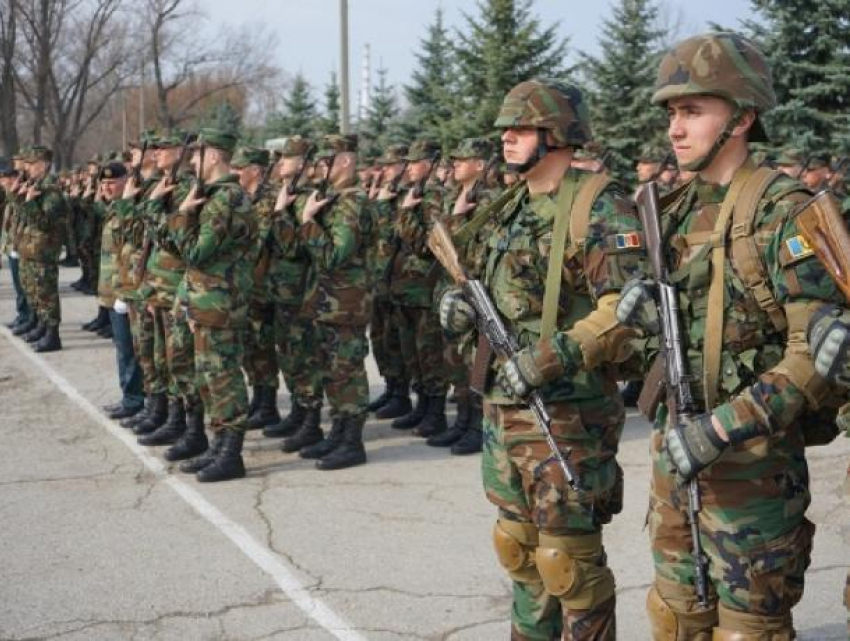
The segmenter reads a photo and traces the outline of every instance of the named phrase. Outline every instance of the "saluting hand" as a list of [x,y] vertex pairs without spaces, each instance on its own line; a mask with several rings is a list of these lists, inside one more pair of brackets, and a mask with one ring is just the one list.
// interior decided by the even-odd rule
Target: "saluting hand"
[[278,194],[275,205],[275,211],[283,211],[289,208],[295,201],[298,195],[294,193],[290,194],[289,189],[289,183],[285,183],[281,188]]
[[[149,197],[152,200],[163,198],[173,192],[176,187],[176,185],[170,182],[169,176],[163,176],[163,177],[154,188]],[[128,185],[131,183],[128,180]]]
[[308,199],[302,214],[302,222],[305,223],[312,221],[314,218],[329,201],[329,198],[319,198],[319,194],[318,191],[313,191]]
[[206,198],[200,195],[197,184],[195,184],[190,191],[179,208],[180,212],[186,213],[190,212],[203,205],[207,200]]
[[405,209],[409,209],[415,207],[421,203],[423,199],[422,197],[416,197],[414,194],[414,189],[409,189],[406,194],[401,206]]

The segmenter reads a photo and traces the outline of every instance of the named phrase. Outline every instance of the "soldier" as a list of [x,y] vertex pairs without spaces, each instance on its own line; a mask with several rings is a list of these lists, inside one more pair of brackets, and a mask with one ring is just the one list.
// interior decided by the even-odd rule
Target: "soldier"
[[[532,80],[518,84],[506,96],[494,126],[501,129],[505,161],[522,179],[499,198],[500,207],[492,211],[494,230],[487,236],[482,277],[498,311],[516,335],[522,351],[500,366],[491,364],[485,385],[483,473],[486,496],[500,511],[493,535],[497,556],[513,581],[512,639],[519,639],[579,639],[615,639],[615,583],[602,544],[602,528],[622,508],[622,471],[615,459],[624,421],[624,412],[611,362],[628,356],[631,333],[618,327],[613,310],[624,279],[640,266],[641,242],[631,204],[609,177],[572,168],[574,151],[591,141],[588,111],[578,88],[551,80]],[[581,478],[582,492],[571,490],[523,399],[536,388],[552,417],[552,434]],[[476,313],[455,288],[441,297],[440,324],[456,333],[472,330]],[[486,350],[478,350],[475,357],[489,363]]]
[[299,451],[304,458],[317,458],[316,467],[321,470],[342,469],[367,462],[362,433],[368,401],[368,385],[364,364],[368,349],[365,331],[371,307],[371,276],[368,258],[372,237],[372,215],[367,196],[356,184],[356,163],[357,137],[349,135],[328,135],[323,138],[323,147],[317,156],[316,173],[334,190],[325,194],[319,189],[310,195],[301,214],[302,223],[298,231],[299,239],[310,256],[311,271],[302,314],[315,319],[317,352],[315,371],[323,380],[330,407],[331,430],[322,441]]
[[394,225],[401,191],[400,186],[406,166],[405,156],[409,153],[408,144],[390,144],[377,162],[380,168],[380,181],[373,186],[376,221],[374,255],[373,259],[375,284],[369,332],[372,351],[380,373],[386,382],[385,391],[368,405],[368,411],[375,412],[378,419],[398,418],[410,412],[412,408],[410,400],[410,378],[406,370],[399,337],[399,329],[393,321],[394,316],[393,305],[389,290],[390,264],[395,251]]
[[[2,253],[6,254],[10,268],[15,297],[16,317],[6,326],[15,333],[17,329],[31,325],[32,314],[25,293],[21,284],[19,272],[19,255],[17,249],[16,229],[17,225],[17,210],[16,195],[12,191],[20,173],[18,169],[13,166],[7,166],[0,173],[0,190],[2,190],[2,205],[4,210],[2,235]],[[13,165],[18,163],[13,157]]]
[[[681,168],[698,173],[696,179],[662,199],[663,253],[677,290],[691,385],[702,414],[671,416],[667,404],[658,404],[652,440],[653,469],[648,520],[656,575],[646,603],[655,639],[776,640],[794,638],[791,609],[802,597],[804,572],[809,564],[814,525],[804,517],[810,498],[804,445],[814,424],[812,411],[823,410],[828,391],[826,383],[815,371],[804,337],[809,318],[820,301],[836,298],[836,290],[809,248],[802,241],[791,213],[809,196],[798,182],[767,168],[758,169],[749,156],[748,143],[767,141],[761,115],[776,105],[768,63],[752,43],[734,33],[716,33],[689,38],[668,51],[660,64],[652,102],[668,110],[668,135]],[[694,583],[695,569],[685,481],[696,478],[703,502],[697,525],[708,562],[707,607],[700,607]],[[650,331],[657,330],[657,311],[651,300],[652,283],[637,279],[627,285],[616,315]]]
[[181,471],[195,474],[199,482],[214,482],[244,477],[245,469],[241,454],[247,417],[248,398],[241,367],[242,359],[241,337],[244,330],[252,281],[252,272],[257,256],[256,225],[250,211],[250,204],[236,177],[229,170],[229,163],[236,141],[234,136],[218,129],[204,128],[195,143],[191,163],[198,180],[179,208],[171,227],[182,258],[186,265],[186,272],[177,290],[175,307],[188,318],[194,341],[195,367],[199,381],[198,385],[214,438],[205,452],[180,464]]
[[11,332],[16,336],[25,336],[37,326],[37,319],[34,306],[30,275],[22,266],[19,249],[19,238],[23,228],[22,213],[20,208],[28,181],[24,159],[28,148],[22,148],[19,153],[12,158],[13,168],[16,173],[7,191],[7,213],[4,223],[6,230],[6,241],[9,247],[10,264],[13,272],[13,283],[16,272],[20,290],[20,295],[27,304],[27,317],[13,327]]

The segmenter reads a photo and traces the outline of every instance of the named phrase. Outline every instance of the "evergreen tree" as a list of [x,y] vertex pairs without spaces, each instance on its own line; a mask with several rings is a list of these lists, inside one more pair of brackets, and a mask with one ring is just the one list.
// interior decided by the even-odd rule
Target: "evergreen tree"
[[398,116],[399,109],[394,88],[387,83],[387,68],[379,68],[378,73],[378,81],[373,90],[371,103],[365,123],[362,123],[361,136],[362,151],[364,155],[378,155],[389,142],[393,120]]
[[267,122],[267,132],[269,137],[289,136],[299,134],[305,136],[311,136],[316,117],[316,113],[309,84],[300,72],[294,79],[289,95],[283,101],[283,111],[272,115]]
[[201,122],[201,127],[211,127],[223,130],[233,134],[238,138],[242,136],[242,115],[228,102],[223,102],[217,104],[211,108]]
[[850,152],[850,47],[850,0],[752,0],[752,9],[762,17],[762,24],[746,23],[753,38],[758,41],[770,62],[778,104],[775,110],[766,115],[767,128],[773,140],[790,143],[809,151]]
[[465,32],[457,32],[457,59],[461,82],[462,102],[455,108],[452,126],[463,136],[480,135],[490,133],[499,108],[506,93],[519,82],[535,77],[562,77],[570,71],[564,69],[563,64],[566,54],[566,41],[559,39],[556,34],[557,24],[543,28],[539,20],[531,14],[531,0],[479,0],[477,4],[479,17],[464,14],[466,22]]
[[324,95],[324,114],[317,119],[315,128],[319,134],[330,134],[339,133],[340,129],[340,90],[336,72],[331,72],[331,76],[329,84],[325,86]]
[[664,111],[650,103],[659,59],[658,45],[661,34],[655,27],[658,15],[658,5],[652,0],[619,0],[619,4],[614,7],[612,16],[603,23],[599,44],[602,54],[598,57],[582,54],[585,89],[591,108],[594,137],[609,154],[606,163],[614,175],[628,184],[634,181],[634,162],[644,145],[653,144],[668,149]]

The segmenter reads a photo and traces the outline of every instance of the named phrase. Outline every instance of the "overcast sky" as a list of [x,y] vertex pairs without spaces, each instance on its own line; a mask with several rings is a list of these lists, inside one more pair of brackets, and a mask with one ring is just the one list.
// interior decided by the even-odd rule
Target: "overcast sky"
[[[279,67],[290,73],[302,72],[316,89],[325,86],[332,70],[339,70],[338,33],[339,0],[199,0],[200,7],[209,13],[213,23],[262,24],[280,36],[278,49],[275,53]],[[372,59],[372,79],[374,84],[377,66],[387,67],[390,84],[403,84],[415,66],[419,43],[439,6],[444,9],[446,22],[449,27],[461,27],[464,23],[463,12],[477,15],[476,0],[349,0],[351,109],[355,110],[365,44],[370,44]],[[577,51],[598,54],[597,40],[602,22],[611,15],[611,0],[534,0],[534,11],[544,26],[559,21],[559,33],[569,41],[572,60]],[[752,17],[748,0],[711,0],[707,2],[664,0],[669,15],[681,16],[683,36],[704,30],[710,20],[726,26],[737,26],[740,19]]]

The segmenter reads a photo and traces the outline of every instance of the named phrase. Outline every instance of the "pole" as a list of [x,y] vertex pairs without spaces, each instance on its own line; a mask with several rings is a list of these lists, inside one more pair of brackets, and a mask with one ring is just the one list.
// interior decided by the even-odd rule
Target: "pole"
[[348,5],[347,0],[340,0],[339,9],[340,7],[340,132],[346,135],[349,131],[349,75],[348,52]]
[[128,124],[127,119],[127,105],[126,88],[123,88],[121,92],[122,108],[122,150],[127,149],[127,128]]
[[144,87],[145,63],[142,59],[141,66],[139,92],[139,139],[140,141],[145,127],[145,120]]

